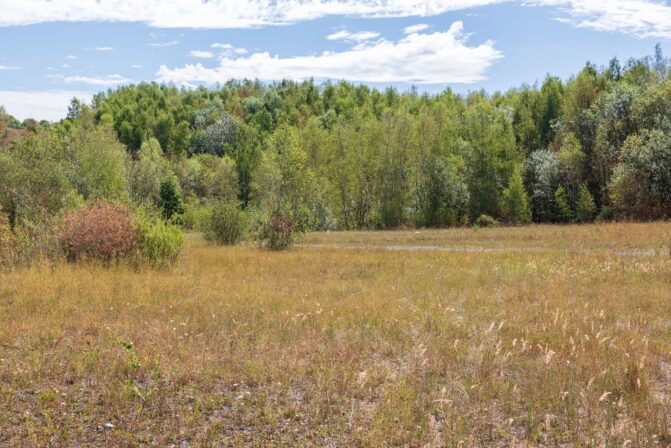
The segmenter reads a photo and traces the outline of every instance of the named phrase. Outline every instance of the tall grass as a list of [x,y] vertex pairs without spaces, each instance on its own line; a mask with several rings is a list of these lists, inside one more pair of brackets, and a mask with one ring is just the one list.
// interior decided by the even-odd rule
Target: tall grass
[[[121,266],[72,265],[39,266],[0,275],[0,446],[80,445],[111,446],[158,445],[229,446],[664,446],[670,442],[668,420],[671,410],[671,261],[667,254],[640,256],[618,250],[667,244],[669,224],[579,227],[580,240],[609,247],[598,251],[569,249],[564,227],[512,229],[480,229],[468,241],[490,248],[528,236],[541,250],[530,252],[407,252],[371,249],[305,248],[275,253],[252,247],[214,247],[187,237],[185,254],[172,269],[140,272]],[[424,235],[412,233],[308,235],[307,240],[334,243],[356,237],[356,242],[411,241]],[[453,241],[452,232],[431,233],[431,241]]]

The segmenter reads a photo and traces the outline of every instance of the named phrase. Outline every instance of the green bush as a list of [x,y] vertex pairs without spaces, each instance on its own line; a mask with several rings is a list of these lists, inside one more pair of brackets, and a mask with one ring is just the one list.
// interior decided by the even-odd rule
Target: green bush
[[162,220],[160,217],[151,215],[143,210],[140,210],[134,215],[133,226],[137,236],[136,244],[138,255],[141,261],[148,263],[154,266],[165,266],[174,262],[182,251],[184,240],[183,233],[178,225]]
[[6,267],[10,265],[13,259],[15,248],[15,240],[14,235],[10,226],[8,217],[3,213],[2,206],[0,206],[0,268]]
[[478,227],[486,228],[491,227],[498,225],[498,221],[494,218],[489,215],[485,214],[481,214],[475,221],[475,225]]
[[184,228],[189,230],[202,231],[204,230],[205,224],[212,211],[212,207],[202,203],[198,198],[192,197],[186,201],[184,209],[184,214],[182,218]]
[[300,231],[299,227],[295,218],[291,212],[278,208],[270,216],[267,221],[263,222],[260,227],[260,240],[263,247],[272,250],[284,250],[289,248],[294,242]]
[[229,245],[233,245],[239,242],[246,234],[248,227],[248,220],[246,215],[235,202],[220,201],[215,204],[206,219],[204,225],[204,236],[206,240],[218,244]]

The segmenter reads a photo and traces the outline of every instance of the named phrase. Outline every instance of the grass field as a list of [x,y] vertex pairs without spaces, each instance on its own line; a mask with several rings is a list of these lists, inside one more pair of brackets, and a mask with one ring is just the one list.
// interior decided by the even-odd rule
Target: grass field
[[579,226],[312,234],[289,252],[273,253],[251,246],[212,248],[196,237],[188,238],[185,254],[175,267],[164,271],[83,265],[44,265],[0,275],[0,446],[465,446],[667,446],[671,441],[671,258],[668,253],[671,223]]

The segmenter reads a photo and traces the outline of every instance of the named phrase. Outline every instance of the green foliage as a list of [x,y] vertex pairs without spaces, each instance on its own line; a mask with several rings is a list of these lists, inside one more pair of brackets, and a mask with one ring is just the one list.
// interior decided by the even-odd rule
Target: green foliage
[[93,201],[98,200],[121,201],[126,200],[128,191],[127,187],[128,183],[126,169],[126,150],[117,140],[113,130],[104,125],[95,126],[88,111],[77,118],[71,134],[71,138],[66,140],[65,149],[69,158],[75,162],[71,165],[70,180],[78,192],[84,199]]
[[[183,89],[152,83],[125,86],[96,95],[91,106],[73,100],[66,119],[58,124],[19,122],[0,110],[0,199],[12,228],[55,221],[82,202],[104,199],[159,210],[166,220],[183,221],[190,228],[197,228],[209,203],[239,201],[242,208],[269,217],[280,206],[290,214],[297,230],[398,228],[409,225],[439,227],[465,224],[484,214],[509,223],[544,222],[590,220],[597,214],[648,220],[671,217],[668,137],[671,129],[671,86],[667,60],[658,53],[655,58],[632,59],[622,66],[615,59],[604,69],[589,64],[566,82],[550,75],[540,84],[489,95],[482,91],[460,96],[449,90],[433,95],[419,95],[414,89],[402,94],[392,88],[382,92],[363,85],[284,81],[268,84],[257,81],[231,81],[214,89]],[[585,184],[593,196],[594,210],[581,188]],[[524,183],[518,172],[523,165]],[[190,199],[185,208],[181,196]]]
[[523,181],[520,169],[516,168],[510,178],[508,183],[508,187],[504,190],[503,195],[504,212],[507,222],[516,225],[525,224],[531,221],[531,212],[529,205],[528,197],[524,187]]
[[161,182],[159,196],[159,203],[163,219],[172,222],[181,223],[182,216],[184,212],[184,207],[180,192],[172,176]]
[[576,219],[580,222],[591,222],[594,218],[596,210],[596,206],[593,197],[588,189],[586,184],[583,183],[580,187],[578,192],[578,196],[576,202]]
[[137,161],[131,161],[128,168],[129,178],[129,186],[131,197],[136,204],[142,204],[148,206],[155,206],[159,204],[160,198],[161,181],[170,175],[166,160],[162,155],[162,151],[158,140],[153,138],[142,143],[139,153]]
[[483,228],[496,227],[494,226],[498,225],[498,221],[494,218],[488,215],[484,214],[482,214],[474,222],[475,226]]
[[3,211],[0,205],[0,269],[10,266],[13,263],[15,247],[15,239],[14,234],[10,226],[9,219]]
[[612,201],[617,213],[622,216],[637,219],[655,219],[671,217],[671,133],[660,130],[653,130],[629,137],[625,143],[610,186]]
[[192,196],[185,201],[185,210],[182,219],[184,228],[191,230],[201,231],[203,230],[208,216],[210,215],[212,207],[204,203],[196,197]]
[[556,213],[555,214],[557,221],[565,223],[573,221],[574,214],[570,206],[566,192],[565,188],[561,185],[559,185],[556,190],[554,194],[554,201]]
[[133,225],[136,235],[136,245],[140,261],[145,262],[153,266],[162,267],[171,264],[177,259],[183,248],[184,238],[181,228],[177,225],[166,221],[140,208],[135,214],[133,218]]
[[[525,163],[525,168],[527,183],[530,190],[530,201],[533,218],[536,222],[552,222],[558,220],[562,221],[564,219],[556,217],[556,209],[555,205],[560,175],[560,165],[556,153],[545,150],[539,150],[531,153]],[[566,194],[565,190],[561,187],[564,198]]]
[[248,229],[248,219],[246,213],[241,209],[237,203],[228,201],[220,201],[215,203],[205,220],[203,228],[205,240],[218,244],[227,245],[232,245],[236,244],[244,238]]

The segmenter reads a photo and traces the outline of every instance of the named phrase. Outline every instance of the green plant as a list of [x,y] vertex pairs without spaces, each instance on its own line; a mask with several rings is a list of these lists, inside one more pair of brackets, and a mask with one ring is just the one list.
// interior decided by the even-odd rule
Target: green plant
[[586,185],[583,183],[580,187],[577,198],[576,203],[576,217],[579,222],[588,222],[593,220],[596,210],[596,206],[593,198]]
[[554,199],[556,210],[556,217],[559,222],[571,222],[574,216],[569,203],[565,188],[561,185],[559,185],[556,190],[554,195]]
[[205,224],[212,211],[212,207],[202,203],[197,197],[191,197],[186,201],[184,209],[185,210],[182,219],[184,228],[189,230],[202,231],[204,230]]
[[169,177],[161,183],[160,190],[160,196],[159,200],[163,218],[169,221],[173,221],[177,223],[181,223],[181,218],[184,212],[184,207],[180,192],[173,177]]
[[215,204],[205,220],[204,227],[204,236],[206,240],[214,243],[228,245],[233,245],[237,243],[243,238],[247,231],[248,227],[248,220],[245,212],[241,210],[237,204],[233,202],[220,201]]
[[515,225],[525,224],[531,221],[531,211],[529,205],[528,197],[524,187],[523,181],[520,169],[516,168],[511,176],[509,180],[508,187],[504,190],[503,195],[504,213],[508,222]]
[[14,257],[13,258],[15,247],[15,237],[10,226],[8,217],[3,212],[2,206],[0,206],[0,268],[10,265]]
[[134,215],[133,226],[137,236],[137,250],[141,260],[155,266],[163,266],[168,265],[174,262],[182,251],[184,240],[183,233],[178,225],[165,221],[156,216],[149,214],[143,210],[140,210]]
[[475,221],[475,225],[478,227],[486,228],[490,227],[494,227],[498,225],[498,221],[494,218],[489,215],[485,214],[481,214]]

